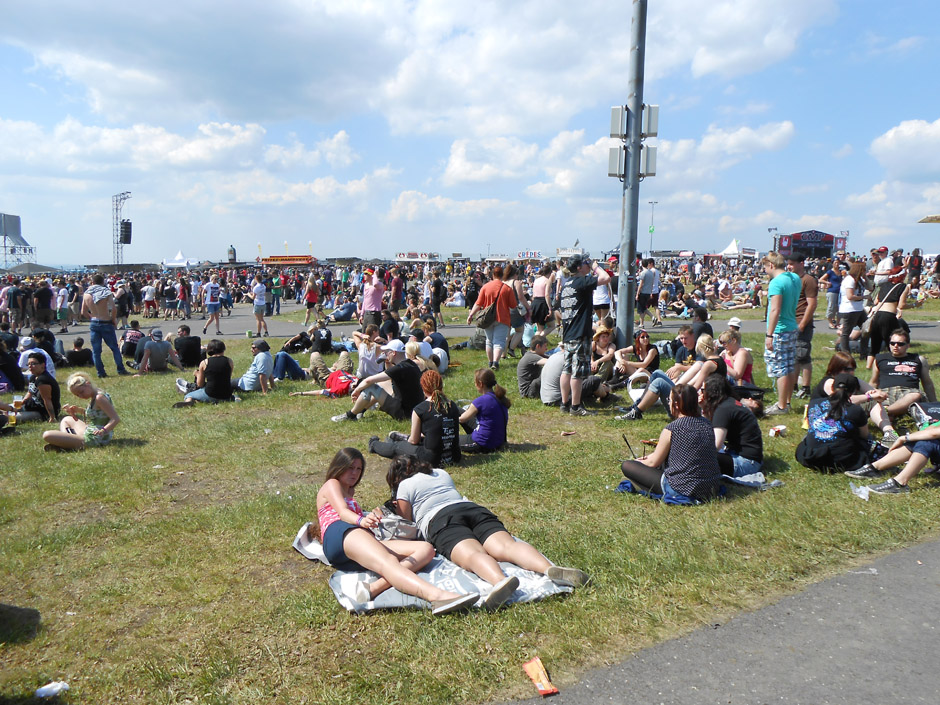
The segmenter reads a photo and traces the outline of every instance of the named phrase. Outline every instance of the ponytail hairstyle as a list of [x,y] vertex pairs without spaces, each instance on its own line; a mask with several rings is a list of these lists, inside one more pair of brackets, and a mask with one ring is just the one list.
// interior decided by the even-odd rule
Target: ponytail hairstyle
[[429,399],[433,410],[437,412],[443,412],[449,402],[443,391],[443,382],[440,374],[436,371],[432,369],[428,369],[421,375],[420,382],[422,390]]
[[707,357],[715,354],[715,346],[713,337],[705,332],[704,334],[700,335],[696,343],[695,351]]
[[387,471],[386,478],[387,483],[391,491],[391,499],[395,501],[398,488],[402,481],[420,473],[429,475],[433,472],[431,466],[427,463],[419,460],[413,456],[397,455],[391,462]]
[[480,368],[475,373],[474,379],[477,386],[492,392],[496,397],[507,409],[511,407],[511,401],[506,395],[506,389],[497,383],[495,374],[493,370],[488,368]]
[[856,376],[846,372],[838,374],[834,379],[833,386],[833,392],[829,395],[830,408],[827,414],[828,419],[841,420],[844,416],[846,407],[850,404],[850,397],[860,390],[860,384]]
[[363,343],[371,353],[374,349],[376,345],[374,339],[374,334],[378,332],[378,326],[375,324],[368,324],[363,331],[367,338]]

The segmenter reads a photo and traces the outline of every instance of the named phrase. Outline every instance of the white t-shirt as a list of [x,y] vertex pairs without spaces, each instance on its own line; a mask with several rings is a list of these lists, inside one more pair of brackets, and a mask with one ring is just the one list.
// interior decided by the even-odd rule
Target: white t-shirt
[[266,289],[264,283],[257,283],[252,289],[254,297],[254,306],[264,306],[266,303]]
[[156,294],[156,289],[153,285],[149,285],[144,288],[143,293],[143,301],[154,301]]
[[220,285],[211,281],[206,284],[203,287],[205,303],[210,304],[214,304],[219,303]]
[[423,535],[427,536],[428,526],[436,513],[447,506],[468,501],[456,488],[450,475],[442,469],[433,469],[431,474],[417,473],[401,482],[396,493],[396,499],[401,499],[407,501],[411,504],[413,520],[419,525],[419,529]]
[[856,287],[856,280],[847,274],[843,279],[840,286],[839,313],[850,313],[864,310],[864,300],[850,301],[847,295],[852,294],[864,296],[864,290],[855,291]]

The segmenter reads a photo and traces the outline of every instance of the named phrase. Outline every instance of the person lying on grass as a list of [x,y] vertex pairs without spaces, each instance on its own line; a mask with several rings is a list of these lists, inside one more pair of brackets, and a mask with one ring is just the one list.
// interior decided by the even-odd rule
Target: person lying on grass
[[529,544],[515,539],[491,511],[470,501],[457,490],[450,475],[442,469],[436,469],[414,457],[399,456],[391,461],[386,477],[397,513],[407,520],[413,520],[437,552],[466,570],[474,573],[493,586],[483,603],[484,608],[495,609],[507,602],[520,583],[516,576],[506,577],[499,565],[499,561],[512,563],[524,569],[545,575],[556,584],[572,587],[588,584],[590,577],[581,570],[552,565],[539,551]]
[[621,466],[622,473],[639,490],[676,498],[686,497],[699,501],[705,501],[715,496],[719,490],[722,475],[719,466],[714,429],[707,419],[702,417],[698,402],[698,394],[695,388],[686,384],[678,384],[672,388],[669,394],[669,411],[674,420],[666,426],[661,433],[654,451],[649,455],[633,460],[624,460]]
[[382,442],[377,435],[370,438],[368,446],[371,452],[387,458],[403,455],[415,457],[434,466],[459,463],[461,459],[459,425],[460,409],[444,395],[442,378],[438,372],[427,370],[422,374],[420,381],[425,400],[414,407],[411,417],[411,431],[409,435],[395,431],[389,433],[387,442]]
[[60,421],[60,431],[51,430],[43,433],[43,439],[46,443],[44,450],[78,450],[90,446],[103,446],[111,443],[114,428],[120,423],[120,419],[108,394],[96,387],[86,373],[78,372],[71,375],[66,382],[67,389],[75,396],[90,401],[84,411],[79,405],[65,404],[62,409],[67,415]]
[[379,542],[370,530],[377,526],[383,513],[377,508],[365,516],[354,497],[356,487],[362,478],[365,467],[365,459],[360,451],[347,447],[338,451],[327,469],[325,480],[316,497],[318,522],[309,526],[318,529],[325,556],[336,569],[346,571],[372,571],[380,576],[376,581],[359,583],[355,597],[358,602],[368,602],[392,586],[401,592],[421,598],[431,603],[434,616],[468,609],[480,596],[475,593],[463,595],[455,592],[443,590],[418,577],[415,573],[429,563],[434,557],[434,548],[428,542],[393,539]]

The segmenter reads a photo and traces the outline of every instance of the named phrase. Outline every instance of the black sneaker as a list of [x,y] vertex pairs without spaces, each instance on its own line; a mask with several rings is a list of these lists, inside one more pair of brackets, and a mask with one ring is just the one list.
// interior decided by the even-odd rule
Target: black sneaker
[[560,412],[564,414],[570,414],[571,410],[571,406],[569,402],[569,404],[561,403],[559,406]]
[[641,420],[643,417],[643,413],[638,407],[634,406],[629,409],[622,415],[615,416],[615,420]]
[[854,470],[845,471],[844,474],[850,477],[857,478],[864,478],[868,479],[872,478],[879,477],[883,474],[883,471],[879,470],[869,463],[868,463]]
[[576,416],[589,416],[596,415],[597,412],[587,409],[582,405],[572,406],[570,409],[570,414]]
[[876,485],[868,486],[869,492],[877,494],[897,494],[908,493],[912,490],[906,485],[899,484],[894,478],[892,478],[884,482]]

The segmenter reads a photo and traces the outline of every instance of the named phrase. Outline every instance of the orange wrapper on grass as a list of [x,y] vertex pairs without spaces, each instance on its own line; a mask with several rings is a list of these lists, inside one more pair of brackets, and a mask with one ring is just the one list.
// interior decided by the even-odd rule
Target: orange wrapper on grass
[[545,696],[557,694],[559,691],[550,681],[546,671],[539,657],[535,657],[522,666],[539,691],[540,695]]

